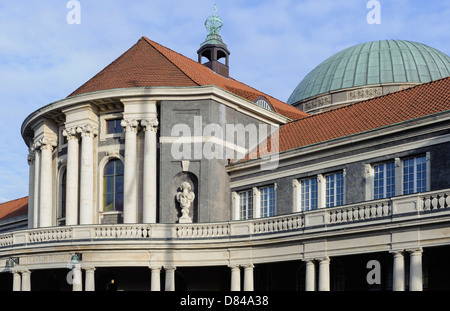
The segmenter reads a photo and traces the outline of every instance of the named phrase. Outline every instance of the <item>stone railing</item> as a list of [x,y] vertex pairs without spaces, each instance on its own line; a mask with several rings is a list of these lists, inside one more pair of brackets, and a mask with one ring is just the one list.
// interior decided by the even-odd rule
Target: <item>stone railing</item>
[[95,244],[140,243],[149,241],[166,245],[173,243],[202,243],[206,240],[211,239],[211,244],[215,241],[232,241],[262,240],[275,236],[283,236],[302,235],[314,232],[321,233],[334,229],[341,230],[369,225],[388,224],[392,222],[403,222],[420,218],[423,223],[428,217],[435,218],[436,213],[442,213],[442,217],[450,217],[450,189],[445,190],[394,197],[389,200],[378,200],[336,207],[265,218],[214,223],[174,224],[135,224],[66,226],[8,232],[0,235],[0,249],[7,249],[13,247],[37,247],[41,245],[86,244]]
[[371,220],[387,217],[392,215],[392,202],[389,200],[385,200],[381,201],[376,201],[366,202],[360,205],[351,205],[335,208],[329,210],[329,224],[339,224],[358,221]]

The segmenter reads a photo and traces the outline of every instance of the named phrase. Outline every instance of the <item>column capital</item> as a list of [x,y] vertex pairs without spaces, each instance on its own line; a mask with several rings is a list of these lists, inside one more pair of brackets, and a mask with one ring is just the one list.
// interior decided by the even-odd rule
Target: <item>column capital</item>
[[423,251],[422,247],[418,247],[416,248],[406,249],[405,251],[410,253],[410,255],[415,255],[422,254],[423,252]]
[[141,126],[142,126],[144,131],[150,131],[157,132],[158,130],[159,122],[157,118],[156,117],[154,118],[148,119],[144,119],[140,121]]
[[44,137],[35,142],[33,145],[34,150],[43,150],[48,149],[52,151],[54,147],[58,146],[57,145],[57,141],[56,140]]
[[77,134],[78,132],[81,136],[82,137],[90,137],[92,138],[98,135],[98,129],[94,127],[89,124],[85,124],[87,125],[80,126],[76,128]]
[[78,138],[79,133],[78,131],[78,127],[70,127],[72,128],[67,128],[63,130],[62,135],[63,133],[63,136],[67,137],[68,140],[78,140],[79,136]]
[[133,119],[123,119],[121,122],[121,126],[123,127],[126,132],[133,132],[137,133],[138,129],[139,123],[137,120]]

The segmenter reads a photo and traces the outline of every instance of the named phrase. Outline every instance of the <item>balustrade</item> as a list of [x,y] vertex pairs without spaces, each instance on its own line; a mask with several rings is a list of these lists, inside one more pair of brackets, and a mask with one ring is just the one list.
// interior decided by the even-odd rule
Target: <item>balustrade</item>
[[324,209],[320,209],[281,216],[217,223],[169,224],[129,224],[107,225],[88,225],[56,227],[9,232],[0,235],[0,248],[6,248],[18,245],[29,245],[48,242],[61,243],[71,243],[78,240],[88,241],[95,243],[99,241],[124,240],[139,240],[152,239],[152,241],[164,243],[195,239],[203,239],[224,238],[240,240],[244,236],[251,236],[255,239],[264,239],[267,234],[304,234],[304,232],[320,232],[328,226],[342,226],[342,228],[375,220],[390,222],[394,219],[400,222],[403,216],[407,220],[418,215],[425,220],[429,212],[448,212],[450,208],[450,189],[446,190],[401,196],[390,199],[373,201]]

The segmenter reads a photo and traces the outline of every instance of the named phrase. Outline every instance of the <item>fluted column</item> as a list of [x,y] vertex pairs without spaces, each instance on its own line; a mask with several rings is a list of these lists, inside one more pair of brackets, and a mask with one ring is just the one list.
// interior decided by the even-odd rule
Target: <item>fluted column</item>
[[34,228],[34,221],[35,189],[35,169],[36,171],[35,164],[35,151],[33,145],[32,147],[31,145],[29,154],[27,158],[27,159],[29,166],[29,188],[28,209],[28,228],[30,229]]
[[156,199],[157,195],[157,139],[158,121],[155,117],[154,119],[146,119],[141,121],[141,125],[145,131],[144,152],[143,188],[143,223],[156,223],[157,208],[156,210],[157,201]]
[[330,261],[328,257],[327,257],[320,259],[319,264],[319,291],[329,291],[330,289]]
[[35,152],[34,153],[34,185],[33,198],[34,196],[33,204],[31,212],[32,212],[32,228],[37,228],[39,225],[39,213],[40,193],[40,185],[39,187],[40,179],[40,167],[41,163],[40,158],[41,153],[40,152],[40,148],[37,148],[37,144],[33,144]]
[[410,253],[410,269],[409,286],[409,290],[412,291],[422,291],[423,289],[422,270],[422,250],[420,247],[419,249],[411,250]]
[[175,291],[175,272],[176,268],[174,267],[165,267],[165,291]]
[[87,268],[85,268],[85,291],[95,291],[95,268],[91,267]]
[[161,267],[150,267],[151,271],[151,291],[160,291],[161,289],[161,281],[160,277],[161,273]]
[[93,140],[97,133],[98,130],[89,125],[85,125],[85,126],[77,128],[77,132],[81,135],[81,156],[80,179],[80,224],[93,224],[94,208],[94,167]]
[[393,291],[404,291],[405,289],[404,282],[405,278],[404,265],[404,257],[402,253],[400,252],[394,252],[393,255]]
[[72,291],[82,291],[82,271],[80,265],[76,265],[73,267],[72,274],[73,272],[72,279],[73,277],[72,282],[73,282],[72,287]]
[[251,265],[244,266],[244,291],[253,291],[254,289],[254,281],[253,274],[254,266],[253,264],[249,264]]
[[14,271],[13,274],[13,291],[21,291],[21,276],[19,272],[18,271]]
[[78,224],[78,187],[79,165],[79,139],[78,133],[76,128],[71,128],[64,130],[63,135],[67,137],[68,142],[67,153],[66,185],[66,208],[65,225],[74,225]]
[[305,270],[305,291],[315,291],[315,265],[313,261],[312,260],[308,260],[305,264],[306,265]]
[[137,223],[138,220],[137,201],[137,141],[138,121],[134,120],[122,120],[121,124],[125,131],[125,142],[124,187],[124,223]]
[[41,150],[40,180],[39,211],[39,227],[49,227],[53,225],[53,175],[52,156],[53,148],[57,145],[55,140],[44,138],[39,141],[39,143]]
[[240,267],[238,266],[232,266],[231,269],[231,291],[240,291],[241,289],[241,280],[240,273],[241,275]]
[[23,270],[25,271],[22,271],[22,279],[21,290],[24,291],[31,291],[31,272],[27,270]]

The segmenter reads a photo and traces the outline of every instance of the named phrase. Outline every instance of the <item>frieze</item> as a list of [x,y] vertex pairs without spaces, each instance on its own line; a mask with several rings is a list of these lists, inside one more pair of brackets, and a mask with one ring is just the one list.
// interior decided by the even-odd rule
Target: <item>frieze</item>
[[347,92],[348,100],[352,100],[365,99],[376,97],[382,95],[382,89],[381,87],[377,87],[375,88],[365,88],[351,91]]
[[307,111],[325,106],[331,105],[331,95],[326,95],[328,96],[323,96],[315,99],[304,104],[304,110]]
[[27,260],[28,264],[34,264],[55,263],[64,263],[69,262],[71,258],[71,254],[51,254],[53,255],[48,255],[32,256],[28,257]]

